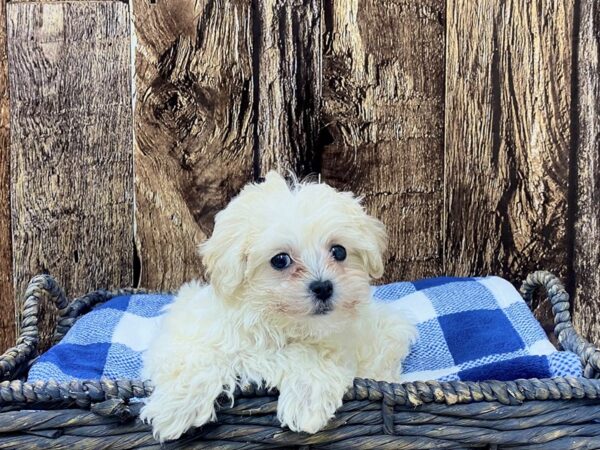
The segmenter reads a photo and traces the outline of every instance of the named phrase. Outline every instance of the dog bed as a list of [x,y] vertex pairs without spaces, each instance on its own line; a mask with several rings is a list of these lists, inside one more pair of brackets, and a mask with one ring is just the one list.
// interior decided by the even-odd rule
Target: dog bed
[[[374,288],[373,295],[376,302],[383,302],[413,317],[421,337],[412,348],[403,365],[402,381],[481,381],[492,379],[503,381],[519,378],[545,378],[565,376],[582,376],[580,359],[572,352],[556,350],[518,292],[508,281],[493,277],[467,278],[444,277],[389,284]],[[172,302],[174,296],[170,294],[130,294],[113,297],[79,319],[57,345],[41,356],[29,370],[28,381],[63,381],[97,379],[141,379],[142,354],[157,331],[163,309]]]
[[[420,299],[425,308],[416,314],[422,337],[432,341],[430,363],[436,371],[411,370],[413,381],[396,384],[358,379],[346,395],[344,404],[326,429],[314,435],[295,433],[280,428],[275,415],[277,393],[258,386],[246,386],[237,389],[235,406],[223,405],[219,412],[219,421],[188,433],[180,440],[166,444],[167,448],[209,447],[246,448],[305,446],[321,448],[465,448],[492,445],[496,448],[600,448],[600,380],[600,352],[577,335],[571,324],[568,296],[560,282],[548,272],[536,272],[528,277],[521,290],[528,302],[536,286],[545,286],[555,314],[555,332],[564,352],[556,353],[541,339],[539,326],[522,326],[523,316],[510,313],[521,300],[498,293],[509,292],[499,279],[438,279],[412,283],[397,283],[376,289],[375,295],[382,301]],[[94,314],[108,308],[124,314],[142,291],[94,292],[69,304],[53,279],[46,275],[32,279],[23,306],[23,327],[16,346],[0,357],[0,371],[4,381],[0,385],[0,448],[106,448],[157,447],[148,426],[136,419],[141,404],[132,400],[150,395],[151,384],[140,380],[120,378],[119,373],[109,374],[119,379],[90,379],[70,373],[45,354],[26,377],[37,355],[38,341],[37,316],[39,300],[53,300],[60,312],[53,341],[67,340],[53,349],[69,345],[76,329],[74,325],[81,316],[90,311]],[[482,343],[469,355],[458,348],[450,326],[452,319],[461,319],[460,323],[476,334],[481,332],[480,321],[493,333],[493,325],[505,320],[504,335],[508,343],[504,353],[486,351]],[[444,311],[436,304],[451,288],[462,292],[473,283],[481,284],[486,295],[477,298],[479,303],[494,302],[475,310],[487,313],[463,315],[471,297],[450,306],[461,310]],[[501,381],[463,381],[467,379],[481,380],[488,373],[499,379],[506,373],[506,361],[520,368],[515,373],[529,378]],[[422,334],[427,321],[435,321],[441,330],[441,341]],[[436,352],[446,344],[455,365],[449,366]],[[417,381],[424,373],[438,380]],[[132,374],[139,365],[134,358]],[[37,381],[32,378],[57,378]],[[158,296],[168,303],[170,297]],[[134,354],[141,349],[129,347]]]

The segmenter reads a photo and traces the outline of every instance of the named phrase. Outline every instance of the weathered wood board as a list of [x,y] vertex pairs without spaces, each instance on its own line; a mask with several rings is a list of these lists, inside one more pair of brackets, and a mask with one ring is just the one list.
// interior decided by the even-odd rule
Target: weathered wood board
[[[47,271],[57,278],[69,296],[76,296],[96,288],[126,286],[132,284],[133,238],[133,192],[130,72],[130,45],[128,5],[120,2],[103,1],[44,4],[34,3],[9,3],[7,8],[8,26],[8,45],[11,115],[11,167],[14,285],[16,296],[21,296],[31,275]],[[50,332],[46,324],[43,338]]]
[[[381,282],[443,274],[499,274],[516,281],[539,267],[566,276],[575,292],[574,321],[583,334],[600,343],[600,105],[600,16],[598,3],[569,0],[522,2],[473,2],[465,0],[293,0],[200,0],[196,2],[133,0],[130,5],[113,2],[8,3],[8,60],[4,26],[0,28],[0,343],[4,348],[14,342],[14,298],[20,296],[31,274],[51,271],[73,296],[96,287],[135,285],[168,291],[204,273],[196,248],[212,231],[214,215],[249,181],[272,169],[294,172],[301,177],[313,173],[337,187],[362,195],[367,209],[386,223],[390,236],[386,275]],[[551,328],[547,309],[536,313]],[[132,98],[130,58],[135,61]],[[129,6],[132,10],[134,30],[129,31]]]
[[284,174],[290,170],[300,178],[318,172],[320,121],[322,50],[321,0],[300,0],[292,2],[283,2],[275,0],[262,0],[255,3],[254,52],[255,107],[256,127],[255,147],[256,175],[261,176],[273,168]]
[[254,98],[253,66],[251,61],[253,16],[250,2],[220,0],[182,1],[149,3],[145,0],[133,0],[133,10],[136,42],[135,59],[135,113],[136,243],[140,266],[139,285],[155,289],[177,289],[184,281],[202,276],[202,267],[196,248],[212,231],[214,216],[245,183],[252,179],[254,170],[253,153],[254,126],[252,121]]
[[573,1],[529,2],[510,1],[494,3],[449,0],[447,32],[445,185],[446,192],[444,273],[459,275],[496,273],[519,281],[530,271],[543,268],[564,276],[568,270],[567,224],[570,141],[570,115]]
[[324,0],[325,42],[323,65],[323,102],[322,119],[330,134],[330,142],[323,148],[321,165],[324,180],[339,188],[349,190],[363,196],[366,207],[386,224],[390,238],[385,281],[439,274],[442,267],[443,153],[444,81],[444,40],[445,6],[442,0],[380,2],[375,0],[338,2]]
[[6,30],[4,24],[6,20],[6,1],[0,1],[0,349],[5,349],[15,344],[15,332],[16,328],[15,305],[12,281],[12,247],[10,213],[10,147],[9,124],[8,71],[6,47]]
[[575,143],[577,154],[575,165],[575,175],[570,178],[576,184],[576,205],[570,212],[575,220],[574,251],[574,283],[575,293],[573,309],[575,326],[577,330],[594,342],[600,345],[600,58],[600,3],[591,1],[580,2],[579,21],[577,25],[578,39],[576,66],[577,84],[574,92],[577,104],[574,126],[576,136]]

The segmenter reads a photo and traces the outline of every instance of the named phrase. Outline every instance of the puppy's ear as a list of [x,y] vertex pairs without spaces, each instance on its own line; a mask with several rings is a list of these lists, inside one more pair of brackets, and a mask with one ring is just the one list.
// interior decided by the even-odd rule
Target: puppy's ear
[[237,212],[237,204],[236,199],[215,216],[215,225],[211,237],[201,245],[199,249],[205,268],[210,279],[210,283],[218,296],[225,300],[232,297],[243,282],[245,277],[246,263],[246,257],[244,253],[245,242],[244,235],[241,231],[245,229],[241,219],[242,215]]
[[382,222],[363,211],[362,217],[359,221],[359,227],[363,236],[363,249],[361,253],[363,257],[363,261],[366,269],[371,277],[376,279],[381,277],[384,272],[384,266],[383,255],[387,246],[387,235],[384,224]]
[[340,193],[345,205],[345,213],[352,219],[352,227],[355,244],[361,258],[364,268],[372,278],[379,278],[383,275],[384,269],[383,255],[387,246],[387,234],[384,224],[379,220],[369,215],[361,203],[362,198],[354,196],[351,192],[342,192]]

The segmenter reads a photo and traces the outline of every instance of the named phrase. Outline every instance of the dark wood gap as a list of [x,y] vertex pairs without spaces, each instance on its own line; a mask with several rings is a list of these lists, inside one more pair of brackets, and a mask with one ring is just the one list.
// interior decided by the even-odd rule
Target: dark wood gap
[[258,4],[263,0],[252,0],[251,13],[252,11],[252,36],[251,40],[252,44],[252,71],[253,99],[252,107],[253,115],[252,119],[253,135],[253,181],[259,181],[263,175],[261,168],[260,158],[261,152],[258,133],[260,86],[259,80],[260,70],[260,63],[259,54],[262,48],[261,43],[262,23]]
[[[566,253],[567,266],[565,283],[567,291],[573,299],[576,294],[575,257],[576,233],[576,222],[578,214],[578,151],[580,144],[579,107],[579,75],[578,64],[580,55],[579,50],[580,41],[579,36],[581,24],[581,0],[574,0],[572,43],[571,76],[570,142],[569,153],[569,166],[568,183],[566,225]],[[571,303],[571,314],[573,311],[573,303]]]

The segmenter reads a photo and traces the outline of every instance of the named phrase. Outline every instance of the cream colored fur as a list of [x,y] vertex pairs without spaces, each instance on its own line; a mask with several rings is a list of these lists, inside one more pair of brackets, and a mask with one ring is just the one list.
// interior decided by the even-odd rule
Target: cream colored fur
[[[382,254],[387,243],[383,223],[367,215],[357,199],[349,193],[338,192],[325,184],[293,183],[290,187],[278,173],[270,172],[263,184],[250,184],[216,217],[213,235],[200,249],[211,282],[208,286],[194,281],[183,286],[162,319],[159,332],[144,357],[144,375],[153,382],[155,389],[142,411],[141,418],[152,423],[154,436],[161,441],[178,438],[188,429],[216,420],[215,401],[225,388],[230,395],[236,384],[249,382],[262,383],[279,389],[278,419],[292,430],[314,433],[323,428],[341,404],[343,395],[356,376],[396,382],[400,374],[401,363],[416,335],[415,329],[402,313],[384,304],[372,302],[370,280],[383,274]],[[315,301],[307,285],[319,278],[333,281],[333,310],[326,314],[314,314]],[[286,270],[275,270],[270,263],[271,257],[282,252],[288,253],[294,262]],[[330,250],[334,244],[346,247],[347,257],[344,261],[333,260]]]

